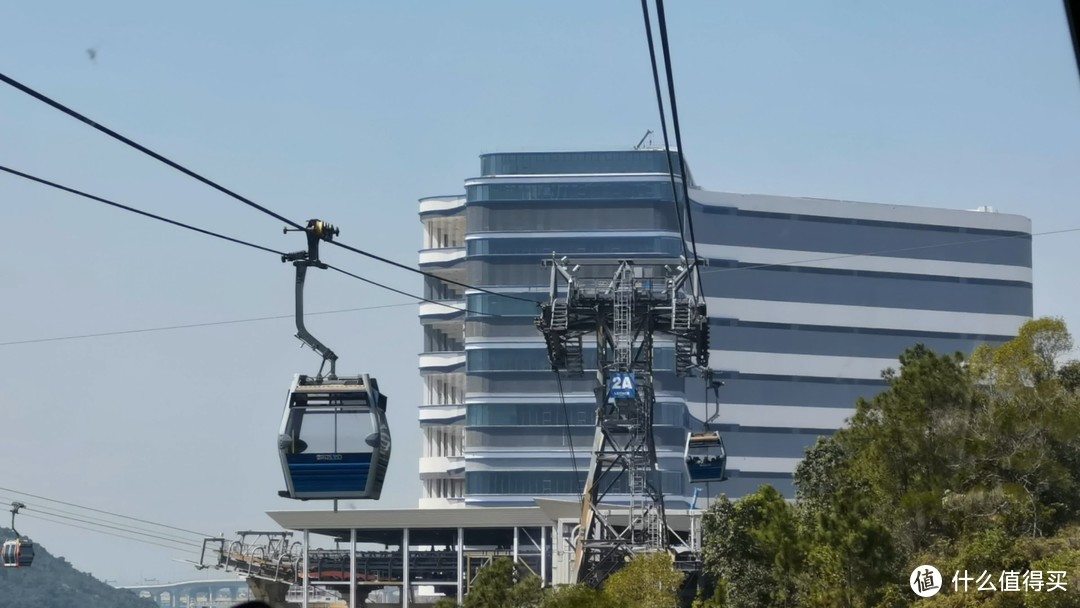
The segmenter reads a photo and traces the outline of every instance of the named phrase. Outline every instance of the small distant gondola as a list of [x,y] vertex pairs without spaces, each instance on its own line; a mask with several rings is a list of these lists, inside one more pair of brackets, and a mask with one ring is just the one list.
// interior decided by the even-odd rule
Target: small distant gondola
[[689,433],[687,437],[684,454],[688,475],[691,483],[702,483],[726,480],[727,456],[723,441],[718,431],[708,431],[699,433]]
[[34,557],[34,544],[29,538],[19,535],[15,527],[15,516],[21,508],[25,508],[25,505],[19,502],[13,502],[11,511],[12,515],[11,526],[16,535],[15,539],[5,541],[0,549],[0,562],[4,567],[17,568],[31,567]]

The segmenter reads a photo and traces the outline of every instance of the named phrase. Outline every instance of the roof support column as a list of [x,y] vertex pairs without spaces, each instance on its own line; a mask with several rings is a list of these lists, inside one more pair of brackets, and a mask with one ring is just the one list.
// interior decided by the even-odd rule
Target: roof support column
[[409,537],[409,528],[405,527],[402,534],[403,572],[401,594],[402,602],[401,604],[402,608],[409,608],[410,577],[409,566],[410,557],[409,546],[410,542]]
[[309,532],[306,528],[303,532],[303,566],[302,573],[303,577],[302,590],[302,608],[309,608],[308,602],[309,582],[309,576],[310,572],[309,563]]
[[513,541],[512,558],[515,565],[518,563],[519,557],[519,529],[516,525],[513,528]]
[[458,527],[457,532],[457,604],[462,606],[464,595],[464,586],[467,575],[464,571],[464,527]]
[[540,567],[541,571],[540,575],[541,579],[541,586],[544,587],[547,585],[547,540],[548,528],[541,525],[540,532]]
[[357,585],[356,580],[356,528],[350,528],[350,580],[349,591],[350,595],[349,602],[349,608],[356,608]]

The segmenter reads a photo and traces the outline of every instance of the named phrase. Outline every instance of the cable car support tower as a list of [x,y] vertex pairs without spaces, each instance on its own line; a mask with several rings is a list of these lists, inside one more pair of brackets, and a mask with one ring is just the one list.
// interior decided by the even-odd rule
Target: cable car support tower
[[[555,370],[578,376],[595,364],[597,411],[591,461],[583,490],[580,522],[577,530],[574,569],[576,582],[597,586],[635,554],[668,550],[669,537],[664,508],[664,496],[653,433],[655,395],[654,376],[655,371],[670,371],[683,377],[708,367],[708,317],[696,264],[685,259],[589,260],[553,259],[544,262],[550,267],[549,301],[542,303],[536,323],[545,338],[550,363]],[[659,332],[675,342],[674,369],[654,370],[654,336]],[[595,359],[584,357],[583,341],[587,335],[595,339]],[[626,506],[611,504],[617,493]]]

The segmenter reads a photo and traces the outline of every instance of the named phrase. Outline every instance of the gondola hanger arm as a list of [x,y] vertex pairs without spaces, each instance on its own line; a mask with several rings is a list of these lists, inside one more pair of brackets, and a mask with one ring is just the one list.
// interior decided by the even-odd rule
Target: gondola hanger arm
[[[331,240],[341,232],[337,227],[317,219],[311,219],[303,229],[307,238],[307,250],[282,255],[282,262],[292,262],[296,270],[295,295],[295,319],[297,330],[296,337],[323,357],[317,377],[321,378],[324,366],[329,361],[330,367],[328,378],[336,380],[336,362],[338,357],[332,350],[317,339],[306,329],[303,310],[304,302],[303,292],[306,278],[307,268],[311,266],[325,270],[328,266],[319,259],[319,242]],[[301,230],[285,227],[283,233]]]

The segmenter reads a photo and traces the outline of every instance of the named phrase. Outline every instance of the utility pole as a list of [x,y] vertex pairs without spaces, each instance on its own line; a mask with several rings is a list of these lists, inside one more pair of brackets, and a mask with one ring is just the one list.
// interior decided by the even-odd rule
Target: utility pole
[[[575,555],[575,582],[598,586],[635,554],[667,550],[669,539],[664,508],[664,495],[653,436],[654,384],[654,334],[659,333],[673,337],[675,356],[667,370],[683,376],[708,367],[708,319],[696,264],[690,264],[685,258],[624,260],[553,260],[544,262],[551,267],[549,302],[543,303],[536,325],[544,335],[552,368],[581,376],[587,367],[596,369],[597,414],[590,467],[585,482]],[[628,496],[625,519],[599,507],[606,497],[617,494]],[[595,337],[595,357],[584,355],[583,340],[588,334]]]

